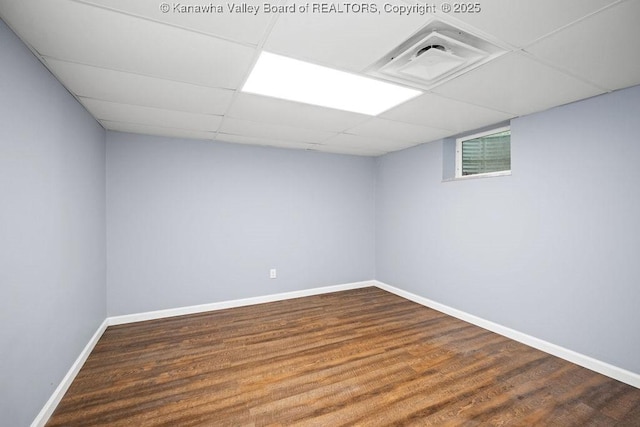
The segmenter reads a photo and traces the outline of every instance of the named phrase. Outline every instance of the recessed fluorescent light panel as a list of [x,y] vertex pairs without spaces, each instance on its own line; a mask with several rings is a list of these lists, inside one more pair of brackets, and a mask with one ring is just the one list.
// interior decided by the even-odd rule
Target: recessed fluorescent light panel
[[370,115],[377,115],[397,105],[421,94],[421,91],[411,89],[365,77],[269,53],[263,51],[242,90],[246,92],[326,107]]

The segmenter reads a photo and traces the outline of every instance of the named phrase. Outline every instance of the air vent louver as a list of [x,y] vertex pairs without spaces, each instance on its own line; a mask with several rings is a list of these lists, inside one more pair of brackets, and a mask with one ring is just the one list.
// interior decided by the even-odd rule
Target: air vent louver
[[439,20],[434,19],[416,34],[374,64],[370,69],[369,74],[397,82],[424,89],[430,89],[462,73],[472,69],[506,52],[507,51],[490,42],[479,37],[463,31]]

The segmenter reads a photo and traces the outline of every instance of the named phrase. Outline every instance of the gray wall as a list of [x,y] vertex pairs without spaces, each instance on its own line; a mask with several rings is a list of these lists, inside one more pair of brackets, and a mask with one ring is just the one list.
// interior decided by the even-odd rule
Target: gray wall
[[[312,152],[108,132],[107,137],[107,214],[108,314],[117,315],[244,298],[371,279],[374,275],[374,187],[375,161],[370,158]],[[271,267],[277,268],[278,279],[269,279],[268,274]]]
[[639,169],[640,149],[640,86],[524,117],[512,121],[512,176],[442,183],[442,143],[432,143],[384,156],[378,160],[376,199],[376,255],[377,279],[400,288],[640,374],[640,285],[640,226]]
[[105,132],[0,20],[0,425],[23,426],[31,423],[106,316],[105,261]]

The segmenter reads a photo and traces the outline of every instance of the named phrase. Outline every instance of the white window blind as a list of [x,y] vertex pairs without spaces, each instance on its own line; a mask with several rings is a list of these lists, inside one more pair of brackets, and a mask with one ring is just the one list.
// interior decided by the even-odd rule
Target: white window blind
[[456,149],[457,153],[456,177],[461,177],[473,175],[483,175],[501,172],[510,171],[511,167],[511,162],[510,141],[511,137],[510,128],[495,130],[490,132],[459,139]]

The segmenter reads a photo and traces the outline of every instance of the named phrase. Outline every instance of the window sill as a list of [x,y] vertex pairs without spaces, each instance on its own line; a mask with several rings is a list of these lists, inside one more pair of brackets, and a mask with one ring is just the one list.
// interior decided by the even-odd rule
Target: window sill
[[481,174],[469,175],[460,177],[443,179],[442,182],[447,182],[464,181],[476,179],[494,178],[497,177],[510,176],[512,175],[511,171],[500,171],[502,172],[497,172]]

